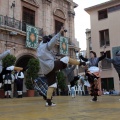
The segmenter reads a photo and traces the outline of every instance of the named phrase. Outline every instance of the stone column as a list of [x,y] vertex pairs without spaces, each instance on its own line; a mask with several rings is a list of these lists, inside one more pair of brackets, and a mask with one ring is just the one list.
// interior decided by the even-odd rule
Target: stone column
[[43,25],[44,35],[52,34],[51,33],[52,21],[51,12],[52,14],[51,9],[51,5],[52,1],[50,0],[42,0],[43,8]]
[[74,42],[75,38],[75,33],[74,22],[74,18],[75,14],[74,9],[72,4],[70,4],[70,10],[68,11],[69,17],[69,29],[70,33],[69,31],[69,36],[71,40],[71,42],[75,43]]

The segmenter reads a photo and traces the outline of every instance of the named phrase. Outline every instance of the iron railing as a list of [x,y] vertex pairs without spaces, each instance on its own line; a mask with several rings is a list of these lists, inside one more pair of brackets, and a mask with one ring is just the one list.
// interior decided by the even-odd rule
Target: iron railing
[[[0,15],[0,26],[3,25],[11,27],[16,29],[21,30],[25,32],[26,32],[26,27],[27,23],[17,20],[13,18],[11,18],[7,16]],[[39,34],[37,35],[42,36],[43,36],[43,29],[41,28],[35,27],[38,29]]]

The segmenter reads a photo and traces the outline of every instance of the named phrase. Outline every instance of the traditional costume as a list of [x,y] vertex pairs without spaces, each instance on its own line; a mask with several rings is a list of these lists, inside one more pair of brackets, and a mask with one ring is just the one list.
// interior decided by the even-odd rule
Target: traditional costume
[[41,95],[42,95],[44,100],[48,99],[47,98],[47,93],[48,87],[47,80],[45,76],[41,76],[43,77],[38,77],[38,78],[34,80],[34,89]]
[[55,72],[59,70],[65,69],[66,68],[68,63],[70,64],[77,65],[81,65],[79,64],[81,63],[76,60],[72,59],[68,57],[67,56],[62,58],[59,60],[55,60],[55,56],[52,51],[52,50],[60,37],[61,33],[62,32],[63,32],[62,28],[61,31],[52,38],[50,37],[52,36],[47,36],[43,37],[43,41],[40,44],[37,50],[38,60],[39,58],[40,63],[40,67],[41,73],[45,75],[47,79],[48,85],[47,95],[46,106],[54,106],[57,104],[52,103],[51,100],[52,95],[54,90],[57,86],[56,80],[56,76]]
[[93,101],[97,101],[97,96],[99,96],[98,93],[99,89],[98,80],[100,76],[100,71],[98,67],[98,65],[99,61],[103,60],[106,56],[106,53],[105,53],[100,57],[96,57],[96,53],[92,51],[90,52],[94,54],[94,58],[88,58],[90,59],[84,58],[81,54],[80,59],[82,59],[84,61],[90,63],[88,65],[88,69],[85,70],[86,76],[88,77],[88,81],[90,84],[90,95],[93,96],[94,96],[92,100]]
[[7,94],[10,99],[11,97],[11,92],[12,88],[11,85],[14,81],[14,77],[12,73],[13,69],[14,71],[14,66],[9,66],[11,67],[3,68],[4,75],[3,73],[3,77],[4,88],[5,94],[5,98],[7,98]]
[[20,71],[15,74],[15,78],[16,80],[15,81],[17,89],[18,97],[18,98],[22,98],[23,96],[22,97],[23,91],[23,85],[24,75],[22,71]]

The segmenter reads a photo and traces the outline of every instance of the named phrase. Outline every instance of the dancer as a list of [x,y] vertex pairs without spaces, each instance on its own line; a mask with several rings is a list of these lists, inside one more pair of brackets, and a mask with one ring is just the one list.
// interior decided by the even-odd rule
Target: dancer
[[70,85],[71,89],[72,98],[75,98],[75,85],[78,80],[79,80],[80,76],[79,75],[77,76],[74,75],[74,70],[76,67],[76,65],[72,66],[73,65],[69,65],[66,69],[63,69],[63,73],[64,72],[66,77],[68,81],[69,82],[70,82],[71,87]]
[[52,47],[53,49],[58,40],[62,32],[64,32],[64,28],[63,26],[58,34],[57,34],[52,38],[49,36],[47,36],[43,37],[43,41],[40,44],[37,50],[38,60],[39,58],[40,64],[40,69],[42,73],[46,76],[48,83],[47,98],[46,102],[46,106],[54,106],[57,104],[52,103],[51,100],[52,95],[54,90],[57,86],[56,80],[56,76],[55,72],[59,70],[65,69],[66,68],[68,63],[71,64],[76,65],[80,65],[80,62],[74,59],[72,59],[68,57],[67,56],[62,58],[59,60],[55,60],[55,57],[52,52]]
[[4,69],[5,73],[3,76],[4,85],[5,97],[6,99],[8,94],[8,98],[11,98],[11,89],[12,91],[11,85],[14,81],[14,77],[12,73],[13,69],[14,71],[14,66],[9,66],[11,67],[7,67],[5,71]]
[[90,95],[93,96],[94,96],[92,100],[93,101],[97,101],[97,96],[99,96],[98,93],[99,90],[98,85],[99,87],[98,83],[99,81],[98,80],[100,76],[100,71],[98,67],[98,65],[99,61],[103,60],[106,56],[105,47],[104,48],[104,53],[101,57],[97,57],[95,52],[94,51],[90,51],[90,58],[89,59],[85,58],[81,55],[80,58],[81,59],[86,62],[89,62],[89,67],[88,65],[89,69],[85,70],[86,76],[88,77],[88,81],[89,81],[91,87],[89,88],[91,88],[90,92],[91,90]]
[[120,51],[117,51],[114,57],[112,58],[114,59],[104,58],[110,63],[112,63],[115,69],[118,74],[119,79],[120,81]]
[[[3,68],[2,63],[2,59],[5,58],[9,53],[10,55],[10,50],[8,50],[6,51],[1,54],[0,55],[0,74],[1,74]],[[0,88],[1,88],[3,82],[2,75],[0,75]]]
[[10,66],[8,67],[3,68],[3,69],[0,75],[1,80],[4,81],[4,88],[5,92],[5,96],[6,98],[8,93],[9,97],[10,98],[11,98],[10,94],[11,96],[11,85],[14,79],[14,78],[11,73],[13,70],[19,71],[17,70],[22,70],[24,69],[20,67]]

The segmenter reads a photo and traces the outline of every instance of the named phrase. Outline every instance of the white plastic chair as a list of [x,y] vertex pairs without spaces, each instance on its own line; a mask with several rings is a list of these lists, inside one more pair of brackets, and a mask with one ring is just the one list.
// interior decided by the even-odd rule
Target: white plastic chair
[[68,85],[68,95],[72,96],[71,95],[71,85]]
[[78,94],[81,94],[82,96],[82,90],[83,92],[82,85],[78,85]]
[[78,86],[75,86],[75,97],[78,93],[79,95],[79,90]]

